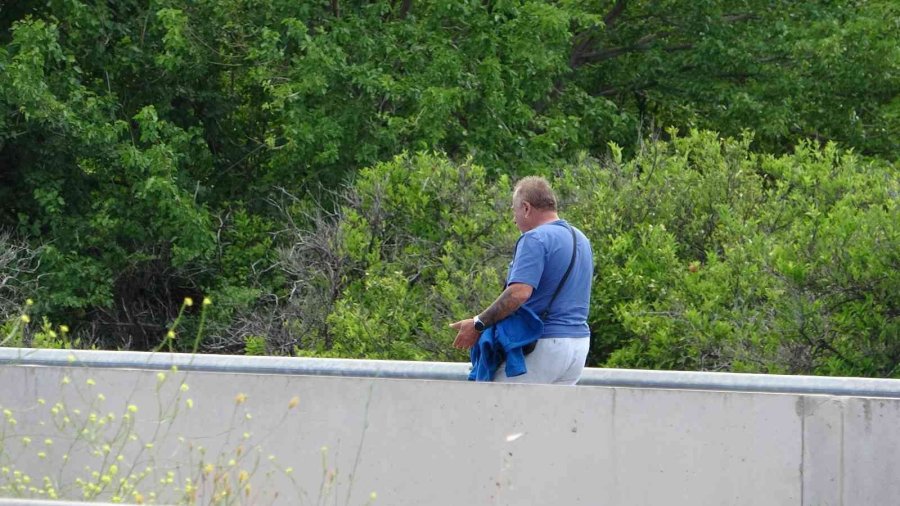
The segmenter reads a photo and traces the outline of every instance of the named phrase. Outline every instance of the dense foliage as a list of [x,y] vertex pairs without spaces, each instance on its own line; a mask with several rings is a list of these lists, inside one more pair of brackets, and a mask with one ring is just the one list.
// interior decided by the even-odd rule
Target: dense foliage
[[[711,133],[696,133],[646,145],[630,162],[614,156],[603,164],[588,160],[555,174],[553,180],[565,199],[564,216],[579,226],[592,241],[597,272],[591,304],[592,363],[628,367],[893,376],[900,372],[900,211],[895,168],[866,161],[831,144],[821,149],[805,143],[788,156],[757,155],[749,151],[750,138],[721,140]],[[320,256],[298,280],[318,279],[318,304],[306,299],[279,314],[299,316],[326,308],[322,326],[305,328],[304,336],[317,336],[323,348],[345,357],[444,358],[447,348],[446,322],[468,316],[498,295],[515,236],[509,212],[509,188],[504,179],[494,186],[483,180],[484,170],[465,164],[454,167],[439,157],[402,157],[362,172],[339,215],[310,233],[315,237],[329,237],[330,256]]]
[[[900,11],[894,2],[629,1],[435,1],[127,0],[112,2],[55,0],[0,5],[0,316],[12,322],[30,296],[29,314],[71,324],[88,344],[152,350],[179,314],[184,296],[214,298],[204,350],[423,359],[452,357],[443,323],[490,301],[502,276],[515,230],[505,213],[511,180],[525,173],[554,174],[573,204],[566,212],[595,240],[598,276],[591,324],[596,337],[591,363],[629,366],[895,375],[900,353],[892,347],[897,331],[896,163],[900,150]],[[191,332],[193,309],[183,322]]]
[[749,138],[719,140],[709,133],[696,134],[650,145],[627,164],[612,160],[606,171],[592,166],[566,176],[581,198],[571,206],[571,220],[583,225],[594,242],[598,274],[592,302],[593,349],[597,362],[628,367],[895,376],[900,362],[900,214],[896,168],[865,161],[830,144],[821,149],[804,142],[789,156],[756,155],[748,151]]

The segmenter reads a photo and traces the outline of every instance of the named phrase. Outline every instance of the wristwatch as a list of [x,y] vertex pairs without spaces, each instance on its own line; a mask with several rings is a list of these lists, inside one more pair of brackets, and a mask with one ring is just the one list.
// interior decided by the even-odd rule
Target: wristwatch
[[483,332],[485,329],[485,325],[481,320],[477,314],[473,319],[474,321],[474,328],[479,332]]

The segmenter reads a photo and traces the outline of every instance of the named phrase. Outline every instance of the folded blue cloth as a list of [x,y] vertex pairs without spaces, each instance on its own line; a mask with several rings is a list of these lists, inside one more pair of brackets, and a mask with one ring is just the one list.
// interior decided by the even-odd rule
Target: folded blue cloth
[[511,315],[494,325],[484,330],[475,346],[470,350],[470,355],[473,366],[468,379],[475,381],[492,381],[496,371],[504,360],[506,361],[505,372],[508,377],[515,377],[526,373],[525,356],[522,348],[540,338],[543,333],[544,324],[536,313],[530,309],[522,306]]

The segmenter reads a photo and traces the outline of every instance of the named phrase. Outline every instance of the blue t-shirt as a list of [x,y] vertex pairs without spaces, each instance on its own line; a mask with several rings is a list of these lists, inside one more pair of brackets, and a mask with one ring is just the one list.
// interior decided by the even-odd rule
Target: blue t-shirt
[[[535,289],[525,306],[539,315],[543,314],[571,261],[573,241],[571,231],[564,220],[557,220],[537,227],[523,234],[517,245],[515,256],[510,265],[507,283],[526,283]],[[543,337],[584,337],[590,335],[587,320],[589,308],[593,270],[592,250],[588,238],[580,231],[574,228],[577,238],[578,250],[572,271],[554,302],[544,322]]]

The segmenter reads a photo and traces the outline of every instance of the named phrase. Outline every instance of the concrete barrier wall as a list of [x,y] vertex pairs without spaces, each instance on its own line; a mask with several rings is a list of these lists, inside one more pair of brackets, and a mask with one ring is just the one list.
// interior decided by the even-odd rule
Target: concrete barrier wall
[[532,505],[884,505],[900,503],[900,399],[583,386],[573,387],[483,384],[449,381],[83,368],[75,362],[71,367],[20,365],[0,366],[0,404],[3,408],[0,495],[47,498],[48,482],[57,496],[79,500],[85,488],[95,500],[174,503],[194,498],[205,505],[216,497],[239,504]]

